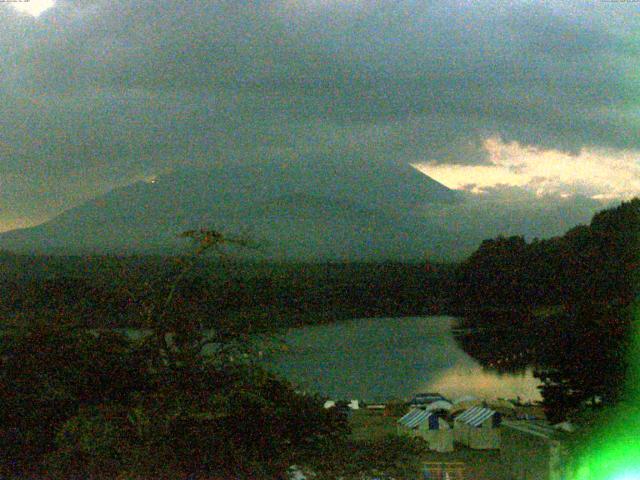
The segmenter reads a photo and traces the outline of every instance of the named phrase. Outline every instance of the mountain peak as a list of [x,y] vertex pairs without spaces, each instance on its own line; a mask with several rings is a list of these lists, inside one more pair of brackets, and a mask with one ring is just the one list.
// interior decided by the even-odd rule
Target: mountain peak
[[105,253],[146,252],[179,248],[178,234],[184,230],[209,226],[231,233],[250,230],[260,232],[273,247],[277,257],[308,257],[317,255],[323,258],[357,259],[381,256],[420,257],[437,229],[422,220],[416,220],[420,226],[410,224],[405,216],[394,213],[411,211],[411,205],[435,201],[450,202],[455,197],[450,190],[407,166],[381,165],[374,173],[349,161],[334,168],[330,176],[320,170],[319,165],[302,164],[285,168],[277,164],[245,166],[233,165],[208,169],[184,168],[157,176],[154,182],[139,181],[95,198],[65,212],[42,225],[0,235],[0,247],[19,252],[70,253],[94,252]]

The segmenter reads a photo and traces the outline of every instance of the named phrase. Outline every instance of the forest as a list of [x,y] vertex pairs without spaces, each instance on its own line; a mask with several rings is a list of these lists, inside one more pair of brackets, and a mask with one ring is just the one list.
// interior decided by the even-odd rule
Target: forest
[[[515,357],[517,361],[509,366],[513,369],[521,369],[530,364],[537,365],[536,375],[543,381],[542,392],[548,417],[554,421],[580,416],[585,409],[599,409],[616,403],[624,393],[625,379],[628,373],[629,350],[633,345],[634,310],[639,283],[640,265],[640,198],[595,214],[590,224],[574,227],[561,237],[527,242],[521,236],[501,237],[484,241],[477,250],[457,268],[452,308],[464,317],[464,325],[478,329],[476,333],[461,339],[463,347],[486,364],[493,363],[498,356]],[[513,354],[526,351],[526,356]]]
[[[453,266],[418,263],[368,263],[256,264],[226,261],[209,257],[199,258],[177,287],[174,304],[169,306],[184,313],[214,320],[222,316],[229,318],[250,318],[276,328],[362,317],[434,314],[446,310]],[[68,311],[90,328],[111,327],[139,327],[137,312],[141,304],[154,302],[165,297],[173,279],[180,270],[184,258],[146,256],[134,257],[38,257],[5,253],[0,258],[0,314],[5,320],[37,313]]]

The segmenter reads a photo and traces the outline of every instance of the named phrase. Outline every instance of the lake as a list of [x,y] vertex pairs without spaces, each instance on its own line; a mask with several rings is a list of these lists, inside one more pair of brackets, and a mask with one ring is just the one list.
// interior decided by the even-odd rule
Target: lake
[[271,354],[268,362],[274,370],[305,390],[315,392],[327,397],[344,399],[355,398],[372,401],[394,398],[407,398],[418,392],[435,391],[452,398],[464,395],[473,395],[483,398],[521,398],[525,400],[539,400],[538,380],[534,378],[530,368],[521,374],[502,374],[485,369],[459,347],[452,332],[455,320],[451,317],[368,318],[323,325],[302,327],[289,330],[284,336],[289,351]]

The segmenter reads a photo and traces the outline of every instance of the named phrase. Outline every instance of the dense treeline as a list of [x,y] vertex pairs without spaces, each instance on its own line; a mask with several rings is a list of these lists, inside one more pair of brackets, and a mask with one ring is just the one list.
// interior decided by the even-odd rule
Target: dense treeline
[[[528,243],[521,237],[499,238],[483,242],[479,249],[458,268],[455,304],[457,309],[468,313],[469,324],[487,329],[483,332],[505,348],[494,348],[523,363],[528,360],[539,366],[537,374],[543,381],[542,391],[548,414],[552,420],[561,420],[586,405],[597,406],[616,402],[622,393],[627,366],[626,353],[629,346],[632,304],[638,292],[638,273],[640,269],[640,199],[635,199],[595,214],[589,226],[577,226],[561,237]],[[477,351],[482,350],[468,337],[463,344]],[[518,337],[517,347],[510,348],[508,339]],[[523,351],[529,352],[527,359],[520,355]]]
[[485,241],[458,269],[457,291],[455,300],[458,307],[473,310],[486,308],[529,309],[541,306],[562,305],[568,310],[600,305],[604,307],[628,305],[635,296],[639,266],[638,259],[638,233],[640,226],[640,199],[634,199],[617,207],[600,212],[594,216],[590,225],[574,227],[563,236],[545,240],[535,240],[528,244],[522,236],[502,237]]
[[313,458],[314,452],[339,441],[347,428],[345,420],[333,411],[322,409],[320,398],[297,393],[292,386],[248,361],[234,361],[230,355],[220,355],[215,362],[181,352],[181,360],[154,364],[149,361],[156,352],[150,345],[132,341],[119,333],[104,331],[97,335],[65,325],[44,323],[4,337],[0,345],[2,357],[0,378],[0,478],[104,479],[111,478],[141,479],[232,478],[281,478],[290,464]]
[[[286,266],[241,264],[229,265],[203,261],[181,282],[176,295],[175,314],[198,316],[205,322],[221,316],[234,317],[250,317],[257,321],[269,322],[275,327],[367,316],[437,313],[444,309],[447,285],[451,270],[446,267],[426,268],[424,264],[381,263],[377,264],[303,264]],[[141,304],[152,303],[167,294],[171,279],[181,267],[178,261],[151,257],[118,259],[107,257],[95,259],[90,263],[85,259],[75,259],[75,268],[62,264],[56,258],[50,259],[48,268],[39,268],[29,277],[7,274],[0,281],[0,314],[6,319],[27,312],[66,311],[83,320],[89,327],[139,327],[136,313]],[[19,266],[43,260],[29,257],[14,258],[6,255],[2,265],[5,272],[20,272]],[[104,260],[102,268],[96,266]]]
[[512,236],[493,239],[483,241],[479,248],[458,268],[458,285],[456,298],[456,306],[473,311],[489,308],[494,309],[527,309],[542,305],[554,305],[560,303],[563,297],[562,284],[559,277],[561,270],[560,238],[540,241],[536,240],[528,244],[522,236]]

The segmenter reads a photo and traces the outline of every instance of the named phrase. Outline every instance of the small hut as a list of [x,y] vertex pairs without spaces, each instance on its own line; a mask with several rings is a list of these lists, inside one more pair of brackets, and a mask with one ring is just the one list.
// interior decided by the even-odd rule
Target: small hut
[[441,452],[449,452],[453,451],[453,431],[447,422],[439,416],[431,412],[419,409],[412,409],[405,415],[398,420],[398,434],[420,437],[426,441],[430,450]]
[[481,406],[477,406],[469,409],[454,418],[454,440],[473,449],[500,449],[500,427],[502,416],[493,410]]

